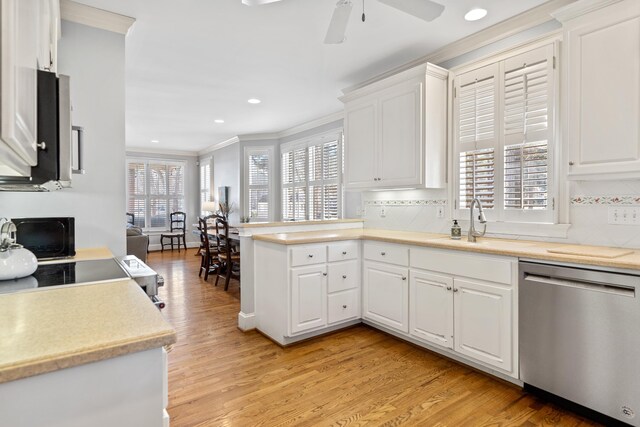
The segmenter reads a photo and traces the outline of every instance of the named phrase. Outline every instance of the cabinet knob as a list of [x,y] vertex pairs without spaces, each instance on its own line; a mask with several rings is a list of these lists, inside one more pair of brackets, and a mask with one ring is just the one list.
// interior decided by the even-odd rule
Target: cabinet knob
[[308,256],[309,258],[313,258],[313,254],[309,254]]
[[46,150],[46,142],[42,141],[42,142],[36,144],[36,147],[41,150]]
[[568,165],[569,163],[569,166],[573,166],[574,164],[574,162],[573,161],[569,161]]
[[345,275],[343,275],[342,278],[345,279],[348,277]]
[[323,276],[327,276],[327,273],[325,272],[324,271]]
[[405,276],[403,276],[402,279],[404,281],[406,281],[407,277]]
[[344,251],[343,250],[342,255],[346,255],[347,253],[348,252]]
[[347,305],[344,305],[342,306],[344,310],[345,309],[347,308]]
[[455,288],[454,287],[453,292],[458,292],[458,290],[459,289]]
[[451,286],[447,286],[446,289],[448,291],[452,290],[452,287]]
[[381,256],[385,256],[386,254],[386,252],[381,252]]

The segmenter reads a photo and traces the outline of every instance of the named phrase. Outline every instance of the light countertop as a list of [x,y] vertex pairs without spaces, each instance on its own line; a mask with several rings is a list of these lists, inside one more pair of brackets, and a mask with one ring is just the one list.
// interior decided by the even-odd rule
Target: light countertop
[[36,292],[24,292],[0,295],[0,383],[137,352],[172,344],[176,341],[176,333],[135,281],[127,279],[112,282],[65,287]]
[[634,250],[629,254],[613,258],[606,257],[611,248],[592,246],[581,246],[586,251],[596,256],[585,256],[569,254],[552,253],[548,250],[557,250],[570,245],[565,244],[523,240],[515,240],[492,238],[478,238],[476,243],[468,243],[465,235],[461,240],[451,240],[448,235],[431,233],[373,229],[350,229],[348,230],[331,230],[254,235],[254,240],[287,245],[306,244],[348,240],[367,240],[464,251],[552,261],[618,268],[640,270],[640,251]]
[[113,253],[106,247],[99,247],[95,248],[85,248],[77,249],[75,257],[59,259],[43,261],[38,262],[40,265],[53,264],[71,262],[78,261],[95,260],[108,259],[113,258]]
[[261,222],[245,223],[233,224],[232,226],[236,228],[253,228],[272,227],[295,226],[311,225],[330,224],[360,223],[364,223],[364,219],[333,219],[331,220],[315,220],[295,221],[273,222]]

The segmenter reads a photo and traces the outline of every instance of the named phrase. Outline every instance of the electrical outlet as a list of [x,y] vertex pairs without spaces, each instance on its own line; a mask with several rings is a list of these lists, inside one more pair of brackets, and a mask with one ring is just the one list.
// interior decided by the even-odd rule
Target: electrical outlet
[[608,223],[616,225],[640,225],[640,207],[633,206],[631,207],[614,207],[608,207]]
[[386,212],[385,207],[381,207],[380,212],[380,217],[382,218],[386,217]]
[[439,218],[444,218],[445,214],[444,211],[444,207],[442,206],[436,206],[436,217]]

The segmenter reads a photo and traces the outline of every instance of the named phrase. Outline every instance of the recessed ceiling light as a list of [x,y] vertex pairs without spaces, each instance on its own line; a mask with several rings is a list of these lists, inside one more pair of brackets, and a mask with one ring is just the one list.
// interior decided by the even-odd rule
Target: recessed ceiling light
[[261,100],[260,100],[256,98],[252,98],[247,101],[247,102],[251,104],[257,104],[261,103]]
[[468,21],[475,21],[483,18],[487,15],[487,11],[486,9],[478,8],[474,8],[469,11],[465,14],[464,19]]
[[151,143],[155,143],[156,144],[160,142],[161,141],[157,140],[153,139],[155,140],[151,140]]
[[225,123],[225,121],[221,119],[216,119],[215,118],[214,123],[221,124]]

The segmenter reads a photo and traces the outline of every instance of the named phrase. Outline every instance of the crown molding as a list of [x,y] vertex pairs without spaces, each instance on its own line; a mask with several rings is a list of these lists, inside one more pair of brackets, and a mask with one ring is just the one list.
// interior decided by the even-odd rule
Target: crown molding
[[554,18],[563,23],[588,13],[621,1],[622,0],[581,0],[574,3],[570,4],[555,11],[551,14]]
[[131,27],[135,23],[135,18],[96,8],[69,0],[61,0],[60,7],[61,19],[81,24],[100,29],[126,35]]
[[545,23],[554,19],[552,14],[559,9],[571,4],[577,0],[550,0],[536,7],[461,39],[451,43],[427,55],[392,69],[384,73],[352,86],[346,88],[341,91],[345,94],[399,73],[426,63],[439,64],[513,35]]
[[238,136],[233,137],[215,144],[206,148],[196,153],[200,156],[206,155],[218,150],[234,144],[239,142],[240,140]]
[[196,157],[200,154],[196,151],[176,150],[163,149],[159,148],[157,149],[145,147],[131,147],[127,146],[125,149],[128,156],[131,153],[157,154],[164,155],[170,155],[188,157]]
[[229,139],[213,145],[198,152],[200,156],[205,155],[238,142],[269,140],[277,140],[325,125],[331,123],[344,119],[344,111],[340,111],[319,118],[284,130],[279,132],[267,133],[247,134],[235,136]]

